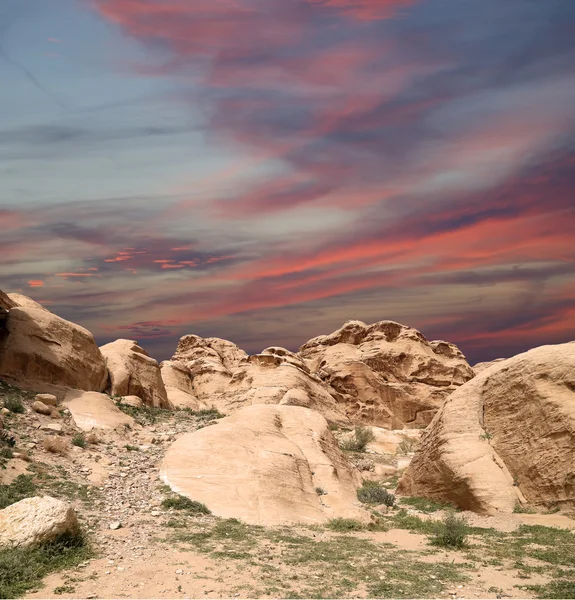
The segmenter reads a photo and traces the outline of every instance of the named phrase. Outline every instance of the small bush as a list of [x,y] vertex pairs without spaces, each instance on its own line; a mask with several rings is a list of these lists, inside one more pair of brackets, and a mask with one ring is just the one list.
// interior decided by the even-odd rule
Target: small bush
[[431,537],[431,544],[438,546],[459,549],[464,547],[469,529],[464,518],[456,515],[455,511],[449,510],[443,520],[434,524],[434,531]]
[[4,399],[4,407],[9,410],[13,413],[21,413],[19,414],[25,413],[25,408],[23,404],[21,399],[17,395],[9,394]]
[[528,506],[523,506],[520,502],[516,502],[515,506],[514,507],[513,513],[520,514],[535,514],[536,510]]
[[214,407],[207,409],[203,409],[196,411],[192,411],[192,414],[197,417],[206,419],[218,419],[226,417],[215,408]]
[[407,455],[415,451],[419,444],[419,440],[405,436],[404,436],[402,440],[399,444],[397,450],[397,454]]
[[334,531],[343,532],[360,531],[364,529],[364,526],[358,521],[353,519],[343,518],[335,518],[328,521],[326,525],[327,528]]
[[78,447],[85,448],[87,444],[86,440],[83,435],[79,434],[75,435],[72,439],[72,443],[73,445]]
[[379,482],[375,482],[365,481],[362,487],[357,490],[357,497],[359,501],[368,504],[383,504],[386,506],[391,507],[395,505],[395,496],[387,491]]
[[51,453],[63,455],[67,454],[69,448],[67,440],[63,438],[55,436],[46,436],[43,441],[43,446],[46,451]]
[[183,496],[177,496],[164,499],[162,502],[162,507],[167,509],[186,510],[195,514],[211,514],[211,511],[203,504]]
[[430,513],[445,509],[451,509],[454,507],[448,503],[421,497],[406,497],[401,499],[401,504],[409,505],[421,512],[426,513]]
[[36,491],[36,486],[33,481],[31,476],[27,475],[19,475],[11,484],[5,485],[0,485],[0,510],[23,499],[34,495]]
[[351,436],[341,439],[339,445],[340,449],[348,451],[365,452],[366,447],[370,442],[375,441],[375,436],[372,429],[368,427],[357,426]]

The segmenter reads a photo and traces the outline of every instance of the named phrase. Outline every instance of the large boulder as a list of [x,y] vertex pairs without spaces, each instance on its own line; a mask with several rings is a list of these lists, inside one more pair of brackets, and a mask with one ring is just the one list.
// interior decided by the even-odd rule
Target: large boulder
[[45,496],[24,499],[9,506],[0,511],[0,547],[31,547],[51,542],[66,535],[76,535],[79,530],[78,520],[72,507],[63,501],[51,497]]
[[135,420],[130,416],[121,411],[114,403],[110,397],[104,394],[92,392],[83,392],[75,390],[70,390],[67,394],[63,403],[65,407],[69,409],[75,424],[79,429],[88,432],[94,429],[115,430],[122,429],[127,426],[131,427],[135,427]]
[[[345,414],[338,405],[328,386],[310,372],[308,367],[297,355],[282,348],[269,348],[258,354],[249,356],[230,342],[216,338],[202,338],[190,335],[183,337],[174,356],[166,365],[165,379],[182,391],[193,396],[206,406],[212,406],[227,414],[245,406],[257,404],[276,404],[300,406],[316,410],[331,422],[342,424],[350,424]],[[181,378],[182,374],[187,374],[187,379]]]
[[82,327],[61,318],[31,300],[19,295],[8,296],[4,294],[0,297],[1,303],[9,308],[4,330],[0,334],[0,375],[18,381],[27,380],[65,386],[85,390],[101,391],[106,388],[108,376],[103,356],[97,346],[91,333]]
[[454,392],[447,400],[423,436],[420,448],[399,484],[398,492],[405,495],[422,496],[451,502],[461,508],[483,513],[512,512],[517,503],[546,507],[575,508],[575,342],[566,344],[540,347],[493,365]]
[[360,321],[351,321],[330,335],[315,337],[300,348],[299,357],[305,361],[311,372],[332,388],[335,396],[351,421],[358,424],[369,424],[389,429],[422,428],[429,424],[444,400],[451,392],[474,376],[473,371],[458,348],[452,344],[441,341],[428,341],[418,330],[390,321],[383,321],[368,326]]
[[112,395],[123,396],[138,396],[147,405],[162,408],[170,408],[164,384],[161,375],[160,368],[156,360],[148,356],[145,350],[132,340],[120,339],[105,345],[100,348],[110,375],[110,391]]
[[160,364],[161,375],[165,388],[170,407],[176,409],[189,408],[193,410],[198,410],[208,408],[206,404],[200,401],[195,395],[192,381],[188,369],[181,363],[170,361],[165,361]]
[[[270,405],[255,405],[244,408],[212,425],[179,438],[168,450],[161,466],[160,474],[163,481],[178,493],[205,504],[217,516],[239,518],[251,524],[270,525],[302,523],[322,523],[331,518],[348,517],[367,522],[370,516],[357,502],[356,489],[361,483],[360,473],[348,463],[339,449],[325,419],[318,413],[302,407]],[[326,495],[317,494],[320,487]]]
[[487,369],[493,365],[501,362],[507,359],[503,358],[498,358],[491,361],[482,362],[476,364],[472,367],[474,372],[476,375]]

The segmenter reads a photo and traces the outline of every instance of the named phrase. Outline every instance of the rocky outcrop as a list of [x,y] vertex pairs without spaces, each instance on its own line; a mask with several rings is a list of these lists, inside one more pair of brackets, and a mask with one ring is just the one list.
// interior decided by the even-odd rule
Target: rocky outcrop
[[575,508],[575,342],[566,344],[540,347],[493,365],[454,392],[447,400],[423,436],[420,448],[399,484],[398,492],[402,494],[428,497],[451,502],[461,508],[485,513],[512,512],[517,502],[543,507]]
[[28,498],[15,503],[0,511],[0,547],[31,547],[55,541],[65,535],[76,535],[79,530],[78,520],[72,507],[63,501],[51,497],[45,496]]
[[[3,305],[11,306],[5,324],[5,330],[0,333],[0,375],[17,381],[28,380],[70,387],[85,390],[101,391],[106,388],[108,376],[103,356],[97,346],[91,333],[78,325],[65,320],[50,312],[33,301],[17,295],[10,298],[3,294],[1,298]],[[17,298],[19,305],[15,303],[13,298]]]
[[145,350],[132,340],[119,339],[103,346],[100,349],[105,359],[110,376],[110,391],[112,395],[123,396],[133,395],[139,397],[146,405],[163,408],[169,408],[168,398],[161,375],[160,368],[156,360],[148,356]]
[[171,361],[165,361],[160,364],[161,375],[166,391],[168,400],[170,407],[174,409],[189,408],[193,410],[197,410],[207,408],[207,405],[199,400],[194,394],[194,390],[191,377],[188,370],[183,364]]
[[[254,405],[242,409],[213,425],[181,437],[168,449],[161,468],[161,479],[178,493],[205,504],[216,516],[240,518],[248,523],[264,525],[303,523],[322,523],[333,517],[348,517],[367,522],[370,516],[357,502],[356,489],[361,483],[360,473],[348,463],[339,449],[325,419],[318,413],[301,407],[287,406]],[[316,488],[322,488],[324,495],[318,495]]]
[[476,375],[480,373],[495,364],[497,364],[507,359],[503,358],[499,358],[491,361],[484,362],[478,363],[473,366],[473,370]]
[[306,363],[310,370],[332,389],[333,393],[351,421],[358,424],[369,424],[389,429],[422,428],[430,422],[446,397],[459,386],[475,376],[460,350],[452,344],[441,341],[429,341],[419,332],[412,328],[390,321],[384,321],[369,325],[359,321],[351,321],[330,335],[316,337],[301,347],[298,356]]
[[120,410],[114,403],[110,397],[104,394],[71,390],[66,396],[63,403],[65,407],[69,410],[76,426],[82,430],[88,432],[94,429],[115,430],[122,429],[127,426],[134,427],[135,423],[134,419]]
[[[249,356],[230,342],[214,338],[204,339],[191,335],[183,337],[172,360],[165,364],[167,368],[166,378],[180,390],[195,397],[205,406],[212,406],[226,414],[245,406],[256,404],[276,404],[300,406],[316,410],[331,422],[348,425],[348,420],[327,386],[316,376],[310,374],[308,366],[297,355],[282,348],[269,348],[258,354]],[[187,373],[188,381],[181,378],[182,373]]]

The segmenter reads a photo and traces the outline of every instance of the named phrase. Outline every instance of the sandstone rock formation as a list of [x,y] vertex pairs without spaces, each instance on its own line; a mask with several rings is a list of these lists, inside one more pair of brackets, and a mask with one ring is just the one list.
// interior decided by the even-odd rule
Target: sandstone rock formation
[[47,496],[24,499],[5,508],[0,511],[0,547],[30,547],[54,541],[66,534],[73,535],[77,533],[79,529],[77,517],[72,507],[63,501]]
[[168,399],[158,363],[145,352],[135,341],[120,339],[105,345],[100,348],[110,375],[110,388],[111,394],[121,396],[134,395],[139,397],[146,405],[163,408],[169,408]]
[[454,392],[447,400],[423,436],[420,448],[399,484],[398,492],[407,495],[424,496],[451,502],[464,509],[485,513],[512,512],[517,502],[546,507],[575,508],[575,342],[566,344],[540,347],[493,365]]
[[106,388],[108,376],[104,361],[91,333],[85,329],[61,318],[29,299],[16,295],[9,297],[4,294],[0,298],[1,303],[10,309],[6,322],[5,330],[0,335],[0,375],[17,381],[28,380],[76,388],[86,390],[101,391]]
[[94,429],[99,429],[112,430],[124,428],[126,425],[132,427],[135,425],[134,419],[130,416],[121,411],[107,395],[93,392],[85,392],[70,390],[66,396],[63,403],[65,407],[69,409],[75,424],[81,430],[88,432]]
[[[333,517],[349,517],[368,522],[369,514],[357,504],[356,489],[361,483],[360,473],[348,463],[339,449],[325,419],[318,413],[302,407],[269,405],[256,405],[245,407],[215,424],[179,438],[168,450],[161,468],[161,478],[176,492],[204,503],[218,516],[239,518],[251,524],[271,525],[297,523],[321,523]],[[327,494],[319,495],[315,488],[322,488]]]
[[480,373],[493,365],[501,362],[507,359],[503,358],[499,358],[492,361],[490,361],[478,363],[473,366],[473,370],[476,375]]
[[[375,439],[367,444],[365,450],[366,453],[381,454],[407,454],[415,451],[418,446],[422,431],[417,429],[391,430],[375,427],[369,427]],[[355,435],[353,431],[343,433],[339,436],[341,440],[349,439]]]
[[[317,377],[311,374],[305,363],[295,354],[281,348],[269,348],[258,354],[249,356],[230,342],[216,338],[201,338],[190,334],[182,339],[171,361],[164,364],[169,371],[168,380],[182,391],[193,396],[206,406],[212,406],[227,414],[244,406],[256,404],[279,404],[301,406],[316,410],[333,423],[345,424],[349,422],[342,409],[338,407],[335,399],[326,385]],[[176,368],[178,372],[177,379],[175,373]]]
[[207,408],[207,405],[199,400],[194,394],[194,390],[191,378],[188,369],[180,363],[171,361],[165,361],[160,364],[161,370],[161,376],[164,383],[170,408],[189,408],[195,410]]
[[473,377],[474,373],[457,347],[452,344],[441,341],[429,341],[419,332],[412,328],[390,321],[382,321],[368,326],[360,321],[351,321],[330,335],[315,337],[300,348],[299,355],[313,372],[332,388],[334,394],[352,422],[374,425],[388,429],[423,428],[429,423],[447,396],[459,386]]

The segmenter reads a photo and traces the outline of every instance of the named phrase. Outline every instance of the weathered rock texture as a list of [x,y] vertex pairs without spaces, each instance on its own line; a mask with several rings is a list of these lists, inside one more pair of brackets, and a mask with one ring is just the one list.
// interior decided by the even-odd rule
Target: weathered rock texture
[[0,298],[1,303],[10,308],[6,323],[6,330],[0,333],[0,375],[18,381],[23,379],[86,390],[101,391],[106,388],[108,376],[103,357],[98,348],[91,333],[82,327],[61,318],[31,300],[16,294],[9,298],[3,294]]
[[390,321],[384,321],[368,325],[359,321],[351,321],[330,335],[315,337],[300,348],[299,357],[305,361],[311,371],[332,388],[339,404],[352,422],[374,425],[390,429],[415,428],[425,427],[432,419],[446,397],[459,386],[473,377],[474,373],[457,347],[452,344],[441,341],[429,341],[419,332],[412,328]]
[[187,368],[180,363],[169,361],[165,361],[160,364],[161,370],[161,376],[164,383],[170,408],[189,408],[195,410],[207,408],[207,405],[199,400],[195,395],[191,377]]
[[73,535],[78,532],[79,527],[76,515],[72,507],[63,501],[51,497],[46,496],[28,498],[11,505],[0,511],[0,547],[18,546],[23,547],[30,547],[54,541],[66,534]]
[[80,429],[87,432],[93,429],[101,429],[110,430],[121,429],[127,426],[134,427],[135,423],[134,419],[120,410],[114,403],[110,397],[104,394],[92,392],[83,392],[72,390],[66,395],[63,404],[69,409],[76,426]]
[[478,374],[495,364],[499,363],[507,359],[503,358],[499,358],[492,361],[491,361],[479,363],[476,364],[472,367],[475,374]]
[[517,502],[541,506],[571,509],[575,508],[575,342],[567,344],[539,347],[492,366],[461,387],[449,397],[423,436],[420,448],[399,484],[398,492],[407,495],[422,496],[449,501],[462,508],[485,513],[512,512]]
[[105,359],[110,376],[110,390],[113,395],[123,396],[134,395],[139,397],[146,405],[163,408],[169,408],[168,398],[157,361],[149,356],[135,341],[120,339],[103,346],[100,349]]
[[[203,502],[218,516],[239,518],[253,524],[270,525],[297,523],[321,523],[333,517],[348,517],[368,521],[370,516],[357,502],[356,489],[361,483],[360,473],[348,463],[339,449],[325,419],[318,413],[301,407],[285,406],[255,405],[244,408],[213,425],[179,438],[168,450],[161,468],[161,479],[175,491],[197,501]],[[319,496],[316,489],[321,487],[327,493]]]
[[[163,365],[170,371],[164,376],[182,391],[193,396],[206,406],[213,406],[226,414],[245,406],[257,404],[276,404],[300,406],[316,410],[329,420],[338,423],[345,424],[349,422],[330,390],[318,377],[311,374],[308,367],[297,355],[282,348],[269,348],[258,354],[249,356],[232,343],[216,338],[201,338],[192,334],[181,339],[177,350],[171,361]],[[179,379],[181,375],[188,376],[188,382]],[[177,379],[173,370],[178,368],[179,374]]]

